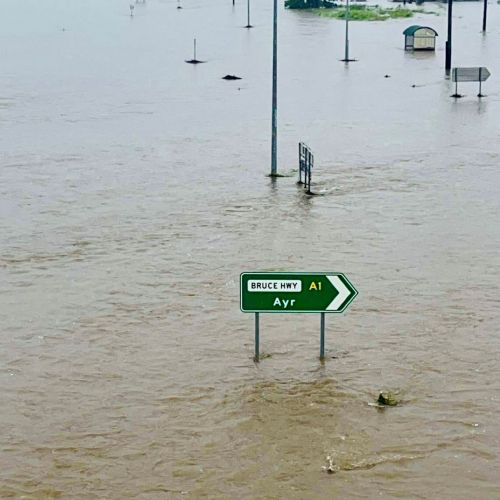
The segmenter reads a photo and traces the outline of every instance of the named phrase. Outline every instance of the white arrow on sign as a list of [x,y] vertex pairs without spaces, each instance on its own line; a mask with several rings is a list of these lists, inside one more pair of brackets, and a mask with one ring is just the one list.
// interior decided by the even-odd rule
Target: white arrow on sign
[[338,310],[349,296],[350,296],[351,292],[345,285],[342,281],[338,276],[327,276],[328,279],[334,287],[338,292],[338,294],[332,302],[327,306],[326,310],[333,311]]

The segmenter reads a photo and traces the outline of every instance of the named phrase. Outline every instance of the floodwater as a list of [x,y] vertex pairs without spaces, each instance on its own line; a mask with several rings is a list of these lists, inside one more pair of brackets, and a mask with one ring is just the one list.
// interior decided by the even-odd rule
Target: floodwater
[[[487,66],[493,75],[482,88],[487,97],[479,101],[476,83],[460,85],[464,99],[451,99],[452,85],[443,72],[446,22],[443,5],[430,6],[442,15],[419,15],[411,20],[351,24],[351,55],[359,60],[347,66],[338,61],[343,55],[343,22],[280,9],[279,68],[279,171],[292,176],[270,181],[271,1],[252,0],[252,30],[246,30],[246,2],[183,0],[178,11],[176,1],[151,0],[137,5],[132,19],[127,1],[3,0],[0,29],[0,498],[149,499],[177,498],[258,499],[393,498],[500,499],[500,342],[499,338],[500,202],[500,5],[489,3],[489,32],[482,36],[480,3],[455,4],[454,66]],[[254,270],[344,271],[360,292],[345,314],[327,316],[327,360],[319,364],[319,315],[261,315],[261,364],[253,364],[253,316],[239,311],[239,274]],[[429,24],[439,32],[436,54],[404,53],[402,30],[412,23]],[[296,185],[297,142],[304,139],[315,153],[312,198]],[[402,405],[381,410],[371,405],[382,388],[398,392]],[[195,35],[202,66],[187,65]],[[337,472],[326,474],[327,456],[331,456]],[[238,82],[220,80],[227,73],[244,77]]]

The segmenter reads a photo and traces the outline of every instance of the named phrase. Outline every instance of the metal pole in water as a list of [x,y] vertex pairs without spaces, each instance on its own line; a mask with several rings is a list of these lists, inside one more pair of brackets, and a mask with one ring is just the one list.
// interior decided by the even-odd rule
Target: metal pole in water
[[250,0],[247,0],[247,25],[244,27],[249,28],[251,28],[252,27],[250,23]]
[[487,14],[487,0],[484,0],[483,17],[483,25],[482,30],[484,34],[486,32]]
[[302,182],[302,177],[301,160],[301,144],[299,141],[299,147],[298,145],[299,153],[299,179],[298,183],[301,184]]
[[259,338],[260,334],[259,329],[259,312],[255,313],[255,353],[254,360],[255,362],[259,362]]
[[321,313],[320,328],[320,360],[324,360],[325,356],[325,313],[323,312]]
[[196,60],[196,38],[194,38],[194,55],[193,60]]
[[271,171],[271,176],[275,176],[277,173],[277,9],[278,7],[277,0],[274,0],[273,11],[273,54],[272,87],[272,148]]
[[448,0],[448,16],[447,37],[446,46],[445,67],[446,73],[449,74],[451,68],[452,48],[452,8],[453,0]]
[[349,0],[346,0],[346,16],[345,37],[345,57],[344,59],[346,63],[349,62],[349,40],[348,36],[349,16],[350,13],[349,8]]
[[310,194],[311,181],[311,168],[309,152],[308,151],[307,168],[307,172],[306,189],[306,193],[309,194]]

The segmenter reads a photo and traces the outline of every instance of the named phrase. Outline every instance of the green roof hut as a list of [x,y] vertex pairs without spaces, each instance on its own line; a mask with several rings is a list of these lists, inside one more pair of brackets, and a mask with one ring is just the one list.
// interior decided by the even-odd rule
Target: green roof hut
[[438,34],[433,28],[417,25],[413,25],[404,30],[403,34],[405,35],[405,50],[420,50],[435,51],[435,39]]

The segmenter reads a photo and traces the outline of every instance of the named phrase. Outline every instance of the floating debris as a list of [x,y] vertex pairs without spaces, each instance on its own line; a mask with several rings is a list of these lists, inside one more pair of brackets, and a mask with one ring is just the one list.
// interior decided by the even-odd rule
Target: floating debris
[[399,400],[393,392],[389,391],[381,391],[377,400],[377,401],[380,405],[389,406],[396,406],[399,404]]
[[338,466],[333,463],[333,460],[331,456],[327,456],[326,459],[328,463],[328,466],[323,466],[322,469],[323,470],[327,472],[328,474],[332,474],[339,471],[340,470]]
[[227,80],[241,80],[242,78],[235,75],[230,75],[228,74],[223,77],[222,78],[222,79]]

